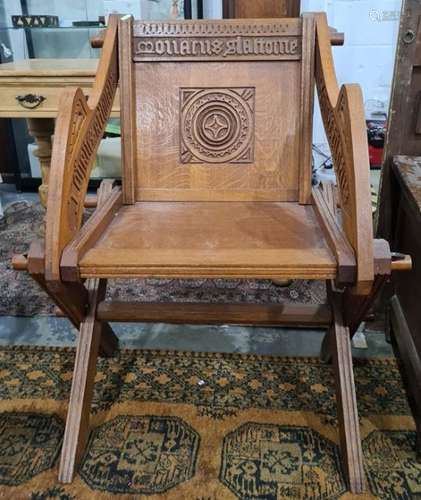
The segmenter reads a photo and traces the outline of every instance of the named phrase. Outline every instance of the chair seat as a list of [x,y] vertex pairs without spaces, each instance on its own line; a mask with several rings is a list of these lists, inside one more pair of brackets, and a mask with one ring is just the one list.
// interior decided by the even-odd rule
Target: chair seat
[[205,278],[216,277],[227,278],[330,279],[336,276],[337,262],[329,248],[312,207],[295,203],[261,202],[139,202],[135,204],[121,207],[94,246],[83,255],[78,265],[81,277],[170,277]]

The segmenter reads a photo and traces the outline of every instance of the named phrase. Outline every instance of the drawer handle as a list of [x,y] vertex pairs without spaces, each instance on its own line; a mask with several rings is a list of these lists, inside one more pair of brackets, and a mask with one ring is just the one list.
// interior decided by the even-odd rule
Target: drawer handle
[[34,109],[38,107],[42,102],[46,100],[46,97],[39,95],[31,94],[27,94],[23,96],[20,95],[16,96],[16,100],[24,107],[28,109]]

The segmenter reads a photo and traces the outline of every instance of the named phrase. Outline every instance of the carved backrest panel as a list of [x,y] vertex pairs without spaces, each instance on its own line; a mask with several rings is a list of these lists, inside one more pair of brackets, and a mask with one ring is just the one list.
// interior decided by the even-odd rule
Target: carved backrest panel
[[[233,200],[298,201],[299,194],[301,133],[303,117],[301,111],[302,94],[303,24],[301,19],[270,19],[266,20],[235,20],[188,22],[134,22],[132,34],[133,87],[135,107],[136,153],[134,184],[134,195],[136,200],[203,200],[226,201]],[[310,87],[310,64],[304,81]]]

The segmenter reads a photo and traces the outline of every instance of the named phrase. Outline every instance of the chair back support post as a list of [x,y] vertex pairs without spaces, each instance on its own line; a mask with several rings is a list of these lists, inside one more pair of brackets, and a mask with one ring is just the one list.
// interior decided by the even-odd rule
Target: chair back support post
[[119,52],[120,82],[121,148],[122,146],[122,178],[123,202],[127,204],[131,204],[135,202],[136,192],[136,181],[135,174],[137,170],[137,160],[136,156],[137,144],[136,117],[135,87],[133,53],[132,47],[133,29],[133,16],[125,16],[119,20]]

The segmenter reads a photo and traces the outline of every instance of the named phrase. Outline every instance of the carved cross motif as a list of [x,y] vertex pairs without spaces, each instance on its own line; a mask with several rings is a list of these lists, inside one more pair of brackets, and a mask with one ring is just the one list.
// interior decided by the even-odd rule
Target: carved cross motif
[[204,125],[205,131],[209,131],[212,135],[214,140],[217,140],[221,137],[228,131],[229,127],[228,123],[225,117],[217,113],[213,113],[206,121]]

